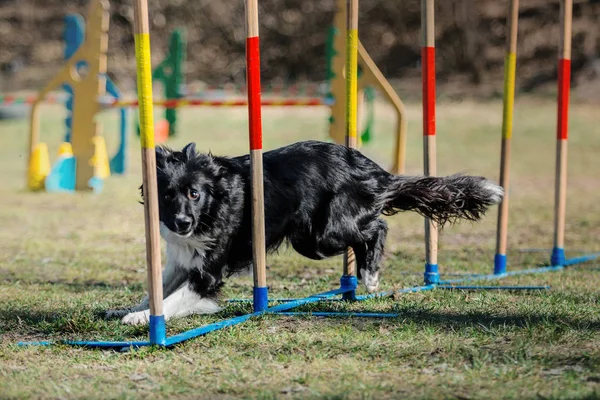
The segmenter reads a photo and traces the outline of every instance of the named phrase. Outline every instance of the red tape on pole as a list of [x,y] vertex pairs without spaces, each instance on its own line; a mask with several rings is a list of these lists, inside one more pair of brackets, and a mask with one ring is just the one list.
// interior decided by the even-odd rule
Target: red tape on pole
[[435,111],[436,90],[435,71],[435,47],[422,47],[422,60],[424,69],[423,84],[423,125],[425,128],[423,132],[424,135],[435,136],[436,132]]
[[569,107],[570,87],[571,65],[571,60],[567,59],[560,59],[558,67],[558,104],[557,139],[563,140],[568,138],[568,113]]
[[259,36],[247,38],[247,50],[246,55],[248,68],[247,73],[250,116],[249,115],[250,131],[250,150],[256,150],[262,149],[261,107],[260,94],[261,87],[260,84],[260,67],[259,44]]

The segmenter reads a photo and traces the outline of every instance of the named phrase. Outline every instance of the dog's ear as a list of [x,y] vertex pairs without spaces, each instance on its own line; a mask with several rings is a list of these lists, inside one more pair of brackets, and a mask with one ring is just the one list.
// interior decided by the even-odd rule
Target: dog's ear
[[188,160],[195,158],[196,154],[196,144],[193,142],[192,142],[188,144],[182,149],[182,152]]
[[159,146],[155,146],[155,155],[157,164],[159,165],[163,164],[168,155],[168,150],[163,147]]

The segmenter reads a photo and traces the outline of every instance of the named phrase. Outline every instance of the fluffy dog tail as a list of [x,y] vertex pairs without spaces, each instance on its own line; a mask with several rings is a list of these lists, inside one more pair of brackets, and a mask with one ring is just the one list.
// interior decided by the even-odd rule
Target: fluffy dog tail
[[440,177],[425,177],[393,176],[391,183],[382,195],[382,199],[384,206],[383,215],[393,215],[402,211],[413,211],[436,222],[441,226],[448,222],[452,223],[459,219],[464,219],[472,221],[477,221],[482,217],[490,206],[501,202],[504,194],[503,188],[482,177],[457,174],[452,176]]

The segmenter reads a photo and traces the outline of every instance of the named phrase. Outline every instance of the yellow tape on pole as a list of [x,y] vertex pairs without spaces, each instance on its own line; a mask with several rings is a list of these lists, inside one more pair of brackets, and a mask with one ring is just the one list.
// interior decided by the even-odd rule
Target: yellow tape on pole
[[504,97],[502,134],[502,138],[509,139],[512,137],[512,132],[514,109],[515,76],[516,72],[516,53],[507,53],[505,58],[504,81]]
[[347,137],[350,138],[351,147],[356,147],[357,127],[357,85],[358,81],[357,76],[358,46],[358,33],[357,29],[348,29],[347,34],[347,49],[346,53],[347,57],[347,64],[346,79],[348,96],[346,105],[347,109]]
[[137,82],[139,89],[139,108],[140,136],[141,146],[144,148],[152,148],[155,146],[154,139],[153,101],[152,90],[152,74],[150,60],[150,38],[148,33],[139,33],[135,35],[135,48],[137,63]]

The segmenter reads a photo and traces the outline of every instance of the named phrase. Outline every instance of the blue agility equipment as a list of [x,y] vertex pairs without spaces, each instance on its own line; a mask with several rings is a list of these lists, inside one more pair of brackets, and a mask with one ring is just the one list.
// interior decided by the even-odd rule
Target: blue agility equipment
[[[256,311],[213,323],[168,337],[166,333],[166,325],[163,317],[151,317],[149,327],[149,341],[120,341],[116,342],[98,341],[60,341],[55,343],[93,348],[112,348],[123,349],[149,346],[170,347],[188,340],[228,327],[237,325],[256,317],[269,315],[327,317],[347,318],[352,317],[383,318],[398,318],[401,313],[357,312],[333,312],[313,311],[307,312],[291,311],[299,307],[322,302],[337,301],[356,302],[402,294],[408,294],[438,289],[447,290],[490,290],[530,291],[549,290],[550,286],[514,286],[466,285],[466,282],[498,280],[514,276],[562,271],[567,267],[600,258],[600,253],[591,254],[568,259],[565,254],[564,246],[560,243],[552,250],[550,266],[520,270],[507,270],[507,258],[505,252],[499,252],[494,259],[493,274],[469,274],[453,279],[442,279],[437,264],[425,264],[424,285],[405,288],[404,289],[361,295],[355,295],[358,283],[355,276],[341,276],[340,288],[303,298],[268,299],[268,289],[263,287],[255,288],[253,300],[233,299],[229,302],[253,302]],[[19,342],[20,346],[40,345],[44,346],[54,344],[48,340],[39,342]],[[267,305],[275,302],[282,303],[272,306]]]

